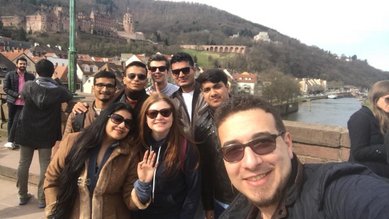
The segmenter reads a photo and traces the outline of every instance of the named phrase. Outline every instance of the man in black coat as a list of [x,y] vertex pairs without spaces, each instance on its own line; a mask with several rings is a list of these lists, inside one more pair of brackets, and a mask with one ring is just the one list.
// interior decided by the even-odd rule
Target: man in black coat
[[241,194],[237,196],[227,210],[219,218],[243,218],[248,219],[267,218],[286,218],[305,219],[320,218],[343,219],[375,219],[388,218],[389,212],[389,183],[362,165],[346,163],[310,164],[301,164],[292,150],[292,138],[290,133],[286,130],[281,118],[272,106],[258,97],[247,95],[243,95],[229,99],[227,103],[218,108],[215,116],[215,120],[225,166],[229,177],[233,185]]
[[39,150],[40,173],[40,178],[38,186],[38,200],[40,209],[45,207],[45,199],[43,191],[43,186],[44,176],[51,157],[51,149],[54,145],[56,141],[61,139],[61,103],[70,101],[72,98],[72,93],[51,78],[54,72],[54,64],[48,60],[44,59],[36,63],[36,71],[39,76],[36,80],[27,82],[24,87],[22,93],[22,97],[25,101],[25,105],[16,124],[18,130],[15,137],[15,142],[20,145],[20,159],[18,168],[17,183],[19,199],[20,199],[19,205],[26,205],[32,196],[28,192],[28,177],[29,169],[35,149]]
[[34,80],[35,79],[34,75],[26,71],[27,65],[27,58],[21,57],[16,60],[16,70],[8,72],[5,77],[3,88],[4,91],[7,95],[8,119],[7,127],[8,135],[8,142],[3,146],[10,149],[14,149],[17,147],[14,143],[15,131],[16,131],[15,126],[13,126],[14,122],[18,119],[20,113],[24,105],[24,101],[21,97],[21,92],[26,81]]
[[206,219],[218,218],[223,211],[225,210],[235,197],[237,193],[232,187],[225,168],[222,157],[218,150],[220,150],[220,145],[217,136],[216,128],[214,120],[214,112],[218,107],[229,99],[229,87],[227,75],[220,69],[209,69],[199,75],[196,80],[200,85],[201,94],[208,106],[204,112],[198,114],[198,118],[194,121],[195,125],[195,140],[197,144],[200,155],[200,165],[202,173],[202,201]]

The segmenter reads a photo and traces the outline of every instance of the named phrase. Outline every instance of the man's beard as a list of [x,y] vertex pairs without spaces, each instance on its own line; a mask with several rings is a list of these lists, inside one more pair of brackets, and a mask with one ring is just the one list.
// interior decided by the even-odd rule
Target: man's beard
[[289,173],[287,177],[281,181],[279,186],[276,189],[275,193],[270,197],[266,199],[261,200],[253,204],[257,207],[260,208],[264,208],[272,206],[275,204],[279,204],[280,200],[281,201],[285,194],[288,186],[288,180],[291,174]]
[[26,67],[19,67],[18,70],[22,72],[24,72],[26,69]]

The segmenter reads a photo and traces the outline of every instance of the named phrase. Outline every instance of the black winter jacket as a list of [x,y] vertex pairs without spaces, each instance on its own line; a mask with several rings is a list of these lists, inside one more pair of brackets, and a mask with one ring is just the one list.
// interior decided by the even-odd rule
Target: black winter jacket
[[172,173],[167,173],[164,163],[165,157],[166,157],[167,143],[163,142],[156,142],[152,139],[148,139],[149,147],[156,153],[157,164],[158,162],[154,184],[155,185],[154,198],[146,209],[133,212],[133,216],[136,218],[147,219],[193,219],[200,200],[200,174],[197,167],[198,165],[198,154],[195,147],[190,143],[185,140],[182,146],[185,150],[180,156],[180,159],[184,161],[183,165],[179,167],[179,170]]
[[371,110],[368,107],[364,106],[353,114],[350,118],[348,122],[348,126],[350,141],[350,154],[349,161],[353,162],[357,162],[363,164],[367,166],[380,176],[389,177],[389,166],[386,161],[386,156],[387,156],[385,147],[388,143],[385,144],[384,137],[380,131],[378,120],[376,119]]
[[[284,197],[272,218],[275,219],[283,218],[292,219],[379,219],[388,218],[389,212],[389,183],[382,178],[376,175],[364,166],[356,164],[346,163],[308,164],[302,165],[294,155],[292,162],[292,173]],[[252,204],[246,197],[240,194],[225,212],[221,215],[220,219],[256,219],[261,218],[259,209]]]
[[[11,71],[6,74],[3,87],[4,92],[7,94],[7,103],[9,103],[14,104],[17,98],[20,94],[18,91],[19,89],[19,76],[17,72],[15,71]],[[25,81],[35,80],[35,76],[33,74],[26,72],[25,71],[24,76]]]
[[216,126],[214,120],[214,113],[211,108],[207,107],[207,110],[198,117],[195,122],[195,137],[200,155],[200,163],[202,174],[202,202],[205,210],[214,210],[214,199],[226,204],[230,204],[235,197],[237,193],[233,187],[228,177],[224,164],[223,158],[219,150],[221,147],[217,135]]
[[19,119],[17,123],[16,143],[24,146],[28,146],[36,148],[51,148],[57,140],[61,140],[62,135],[61,128],[61,103],[71,100],[72,96],[71,92],[64,87],[59,85],[53,80],[50,78],[39,78],[35,80],[27,82],[24,86],[22,93],[25,103]]

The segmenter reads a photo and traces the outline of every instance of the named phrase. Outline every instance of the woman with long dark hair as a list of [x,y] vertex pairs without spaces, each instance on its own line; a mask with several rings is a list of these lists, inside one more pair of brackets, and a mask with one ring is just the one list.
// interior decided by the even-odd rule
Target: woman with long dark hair
[[383,80],[375,83],[371,88],[369,92],[368,99],[369,104],[366,106],[362,106],[362,108],[353,114],[348,121],[348,127],[351,145],[350,146],[350,161],[364,164],[377,174],[384,177],[389,178],[389,166],[387,162],[387,157],[389,142],[389,80]]
[[[190,219],[194,217],[197,206],[199,202],[200,194],[198,163],[199,158],[195,146],[192,145],[185,136],[182,129],[179,125],[178,115],[171,100],[163,94],[153,93],[146,100],[143,104],[139,116],[139,138],[137,142],[145,154],[143,161],[138,164],[138,175],[139,179],[134,183],[134,190],[138,199],[138,203],[143,203],[145,209],[134,212],[140,219],[150,219],[154,218],[165,219]],[[145,165],[145,162],[150,160],[156,161],[151,172],[149,162]]]
[[70,133],[61,143],[58,150],[50,164],[47,170],[44,188],[47,203],[46,214],[49,218],[63,219],[74,218],[130,218],[129,208],[136,208],[131,199],[131,192],[133,188],[133,184],[137,178],[136,168],[139,161],[139,150],[135,146],[133,140],[134,132],[136,131],[133,111],[130,107],[123,103],[114,103],[102,112],[90,126],[80,133]]

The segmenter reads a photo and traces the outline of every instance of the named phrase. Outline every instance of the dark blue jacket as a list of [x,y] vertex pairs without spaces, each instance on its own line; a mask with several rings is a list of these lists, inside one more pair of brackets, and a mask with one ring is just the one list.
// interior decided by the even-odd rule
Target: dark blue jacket
[[350,154],[349,161],[363,164],[369,167],[372,171],[381,176],[389,177],[389,166],[386,160],[387,153],[386,153],[384,137],[380,130],[378,121],[375,117],[370,109],[364,106],[353,114],[350,118],[348,122],[348,126],[350,141]]
[[[273,216],[274,219],[282,218],[293,219],[383,219],[389,217],[389,183],[385,179],[378,176],[362,165],[347,163],[309,164],[301,165],[295,157],[292,162],[292,173],[283,200]],[[259,209],[252,204],[246,197],[240,194],[233,202],[227,210],[221,215],[220,219],[254,219],[261,218]]]
[[199,158],[195,147],[189,143],[186,144],[186,153],[182,155],[182,159],[185,159],[183,167],[178,167],[179,171],[174,174],[167,174],[163,161],[164,159],[167,146],[166,143],[161,146],[151,143],[152,149],[158,154],[159,147],[161,147],[160,156],[158,160],[158,165],[156,174],[154,198],[146,209],[135,212],[136,218],[145,219],[189,219],[193,218],[200,200],[200,175],[197,167]]

